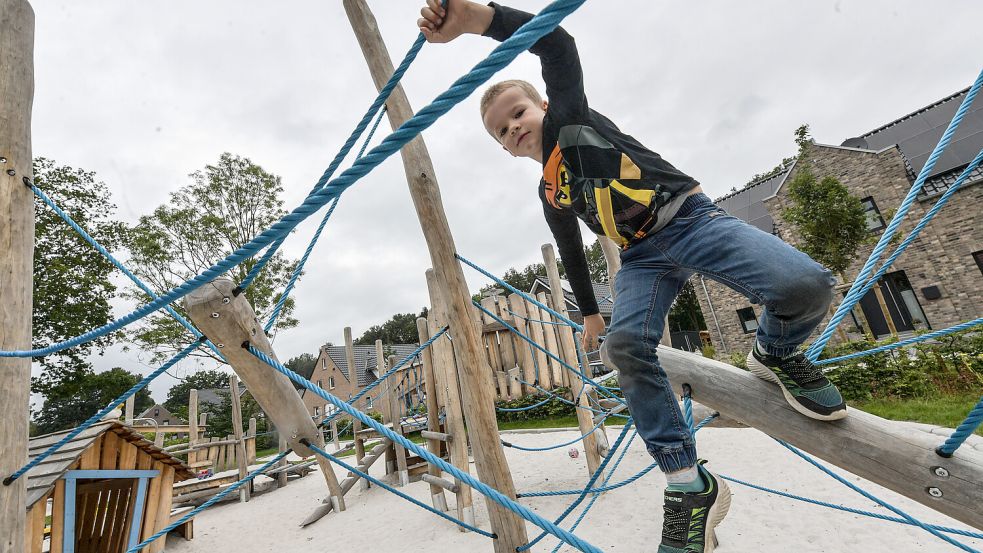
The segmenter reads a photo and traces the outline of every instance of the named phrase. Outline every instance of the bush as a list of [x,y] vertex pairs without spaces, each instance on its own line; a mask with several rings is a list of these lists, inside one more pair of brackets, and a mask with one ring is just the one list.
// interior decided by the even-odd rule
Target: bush
[[[847,400],[869,400],[877,398],[908,399],[967,393],[977,393],[983,385],[983,333],[966,331],[945,336],[936,341],[869,355],[840,362],[827,373],[827,377],[836,385]],[[864,340],[834,347],[824,352],[823,358],[831,358],[867,350],[886,344],[892,341],[872,342]]]
[[[538,407],[524,411],[512,412],[497,412],[497,421],[505,422],[552,418],[566,416],[575,414],[575,407],[553,396],[545,403]],[[545,400],[547,396],[530,394],[517,399],[497,401],[496,408],[513,409],[518,409],[532,406]],[[551,391],[556,395],[571,401],[571,394],[569,388],[558,388]]]

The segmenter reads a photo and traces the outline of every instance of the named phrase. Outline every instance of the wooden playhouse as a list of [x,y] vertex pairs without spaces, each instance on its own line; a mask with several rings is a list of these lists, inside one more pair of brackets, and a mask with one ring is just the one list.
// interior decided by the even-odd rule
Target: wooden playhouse
[[[171,523],[172,484],[194,477],[191,469],[179,459],[165,452],[132,428],[115,420],[94,424],[27,473],[27,503],[26,550],[31,553],[122,553]],[[32,438],[29,443],[29,456],[33,458],[67,435],[69,430]],[[144,552],[163,551],[165,539],[161,538],[144,548]],[[189,525],[184,537],[192,538]]]

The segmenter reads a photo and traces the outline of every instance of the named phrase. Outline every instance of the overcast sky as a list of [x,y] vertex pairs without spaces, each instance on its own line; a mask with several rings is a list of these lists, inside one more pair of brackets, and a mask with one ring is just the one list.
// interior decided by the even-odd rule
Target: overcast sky
[[[243,155],[284,179],[286,208],[296,207],[319,177],[376,93],[340,2],[173,1],[163,2],[34,0],[36,22],[33,154],[95,172],[111,189],[119,218],[131,224],[167,200],[168,194],[189,183],[188,174],[215,162],[223,151]],[[979,23],[983,18],[983,3],[976,0],[852,0],[769,1],[592,0],[563,23],[578,40],[590,105],[697,180],[716,198],[794,153],[793,130],[808,122],[817,142],[836,144],[873,129],[972,84],[982,66]],[[328,342],[343,343],[343,327],[352,326],[355,337],[397,312],[416,312],[428,302],[424,273],[430,261],[397,157],[393,157],[345,193],[295,293],[301,326],[278,336],[275,348],[282,361]],[[478,91],[424,133],[459,253],[495,273],[541,261],[539,246],[551,239],[536,196],[539,169],[533,161],[512,159],[483,132],[477,112]],[[448,45],[427,45],[402,82],[413,106],[420,109],[495,48],[493,40],[468,36]],[[398,63],[417,35],[415,23],[421,1],[370,1],[393,58]],[[145,374],[152,369],[143,353],[115,348],[94,361],[98,371],[118,366]],[[541,85],[537,58],[526,53],[493,79],[522,78]],[[320,215],[303,224],[284,248],[290,257],[300,257]],[[150,387],[160,402],[175,380],[165,375]],[[483,276],[465,269],[472,291],[487,283]],[[514,4],[535,12],[547,4],[539,0]],[[134,308],[120,303],[117,316]]]

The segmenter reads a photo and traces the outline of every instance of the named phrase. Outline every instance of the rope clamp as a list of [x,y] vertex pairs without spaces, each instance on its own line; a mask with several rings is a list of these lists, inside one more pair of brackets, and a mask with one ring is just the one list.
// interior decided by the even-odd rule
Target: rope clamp
[[6,157],[0,156],[0,164],[4,164],[7,163],[7,159]]
[[231,300],[230,299],[229,297],[223,297],[222,302],[224,304],[229,304]]
[[943,479],[949,478],[950,474],[949,474],[948,470],[941,466],[933,467],[933,471],[936,476],[940,478],[945,478]]
[[935,487],[930,487],[926,490],[932,497],[937,498],[942,498],[944,494],[943,493],[939,488]]
[[217,312],[212,312],[211,315],[212,318],[219,318],[220,316],[221,315]]

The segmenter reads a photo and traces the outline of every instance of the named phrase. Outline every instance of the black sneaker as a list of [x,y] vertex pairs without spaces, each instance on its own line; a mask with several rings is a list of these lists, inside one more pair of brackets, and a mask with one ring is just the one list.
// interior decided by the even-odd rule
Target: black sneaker
[[789,357],[783,358],[760,352],[757,343],[747,358],[747,365],[750,371],[758,377],[779,385],[786,400],[793,409],[810,418],[826,421],[838,420],[847,416],[847,407],[838,389],[823,375],[822,371],[800,353]]
[[715,534],[715,528],[727,514],[731,501],[731,492],[725,481],[716,477],[701,465],[706,461],[700,461],[699,472],[707,487],[702,493],[685,493],[666,490],[665,495],[662,541],[658,549],[658,553],[712,553],[718,544]]

